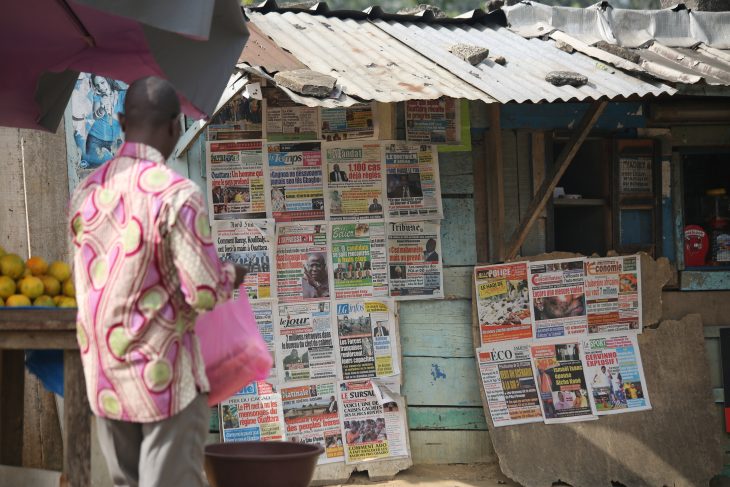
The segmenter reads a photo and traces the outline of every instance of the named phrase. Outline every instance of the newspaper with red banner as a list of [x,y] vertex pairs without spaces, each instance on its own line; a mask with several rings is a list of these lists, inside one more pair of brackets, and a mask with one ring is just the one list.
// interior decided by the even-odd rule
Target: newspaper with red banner
[[250,384],[234,395],[220,404],[221,433],[223,442],[262,441],[284,441],[285,433],[281,394],[275,391],[271,384],[264,381],[257,381]]
[[376,104],[374,103],[352,105],[348,107],[322,108],[320,113],[321,121],[321,137],[323,141],[342,141],[358,139],[378,139],[378,129],[376,113]]
[[641,278],[640,255],[623,256],[586,259],[586,276],[585,280],[588,327],[589,334],[614,332],[631,330],[641,333],[642,325]]
[[427,221],[387,222],[387,247],[390,295],[400,300],[432,298],[443,298],[443,268],[441,256],[441,246],[440,223]]
[[543,422],[543,417],[531,363],[529,340],[514,340],[507,342],[503,342],[485,345],[476,350],[482,382],[491,417],[495,427],[536,422]]
[[266,157],[270,188],[271,213],[274,219],[279,222],[319,220],[324,218],[324,197],[321,148],[320,142],[283,142],[266,144]]
[[585,258],[571,258],[565,259],[530,262],[528,268],[530,299],[533,316],[534,338],[538,339],[569,336],[583,336],[587,334],[588,326],[585,292]]
[[562,341],[552,341],[548,343],[533,342],[530,351],[532,359],[533,370],[539,393],[540,402],[546,424],[593,420],[597,419],[593,404],[589,399],[589,393],[582,355],[583,341],[576,337],[575,341],[567,338]]
[[439,173],[437,146],[428,144],[409,143],[401,141],[388,141],[383,144],[383,159],[385,166],[387,205],[387,215],[392,220],[415,220],[438,219],[443,218]]
[[478,317],[482,344],[517,339],[528,339],[532,337],[532,316],[529,299],[528,268],[528,262],[518,262],[506,264],[475,266],[474,273]]
[[384,201],[383,168],[381,150],[381,145],[378,141],[366,142],[350,142],[324,143],[323,148],[325,159],[325,182],[326,212],[328,220],[349,220],[382,219],[384,215]]
[[325,464],[344,461],[344,448],[340,423],[337,383],[328,383],[295,386],[281,389],[283,413],[286,429],[287,441],[298,443],[321,445],[325,449],[318,460],[318,464]]
[[388,296],[388,278],[385,239],[385,223],[381,221],[372,221],[357,223],[330,223],[331,263],[330,267],[335,299],[344,299],[361,297]]
[[280,302],[314,301],[330,298],[331,292],[328,265],[330,261],[327,232],[327,224],[322,221],[312,223],[298,223],[278,224],[276,228],[276,280],[277,296]]
[[423,142],[437,144],[460,144],[460,103],[457,99],[446,97],[429,100],[407,100],[405,104],[406,132],[406,140],[416,142]]
[[342,426],[342,433],[345,445],[345,453],[346,463],[351,464],[374,460],[378,460],[408,456],[408,441],[404,411],[405,405],[401,398],[373,381],[366,379],[340,382],[340,394]]
[[206,162],[209,209],[211,213],[211,221],[250,218],[265,218],[267,213],[266,182],[264,171],[263,140],[238,140],[236,141],[214,141],[206,143]]

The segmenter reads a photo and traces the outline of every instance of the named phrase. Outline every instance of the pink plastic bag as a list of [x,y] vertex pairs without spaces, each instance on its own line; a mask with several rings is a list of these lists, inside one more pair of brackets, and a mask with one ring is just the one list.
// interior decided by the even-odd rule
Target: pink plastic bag
[[211,311],[200,315],[196,321],[195,332],[199,339],[210,389],[207,403],[212,406],[228,398],[253,381],[267,379],[272,365],[272,359],[266,344],[259,331],[245,289],[241,289],[238,300],[231,300],[218,305]]

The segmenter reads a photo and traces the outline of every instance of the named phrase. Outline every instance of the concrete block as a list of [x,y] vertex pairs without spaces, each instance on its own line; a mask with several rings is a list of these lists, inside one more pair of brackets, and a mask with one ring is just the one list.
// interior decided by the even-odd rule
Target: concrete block
[[576,87],[584,85],[588,82],[587,77],[578,73],[567,71],[554,71],[546,74],[545,80],[556,86],[561,86],[570,85]]
[[575,50],[571,45],[562,41],[556,41],[556,47],[561,50],[567,53],[572,54]]
[[489,56],[489,49],[482,47],[469,44],[459,43],[451,46],[449,50],[452,54],[473,65],[479,64]]
[[334,77],[321,73],[306,69],[278,72],[274,77],[274,81],[279,85],[287,88],[301,95],[322,98],[328,97],[335,88],[336,80]]

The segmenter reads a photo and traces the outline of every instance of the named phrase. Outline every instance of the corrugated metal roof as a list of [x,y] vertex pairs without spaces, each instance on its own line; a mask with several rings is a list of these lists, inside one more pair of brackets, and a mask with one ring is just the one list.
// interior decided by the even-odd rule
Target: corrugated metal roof
[[263,68],[268,73],[306,68],[302,63],[297,60],[292,54],[282,49],[259,29],[255,24],[249,22],[248,26],[249,28],[250,36],[239,58],[239,62],[245,62],[251,66]]

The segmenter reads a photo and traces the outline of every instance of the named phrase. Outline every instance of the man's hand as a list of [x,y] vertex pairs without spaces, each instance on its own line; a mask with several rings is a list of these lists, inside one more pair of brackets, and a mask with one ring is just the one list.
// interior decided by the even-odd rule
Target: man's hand
[[235,265],[235,275],[236,273],[234,284],[234,288],[238,288],[244,281],[245,277],[248,273],[248,269],[245,267],[237,265]]

